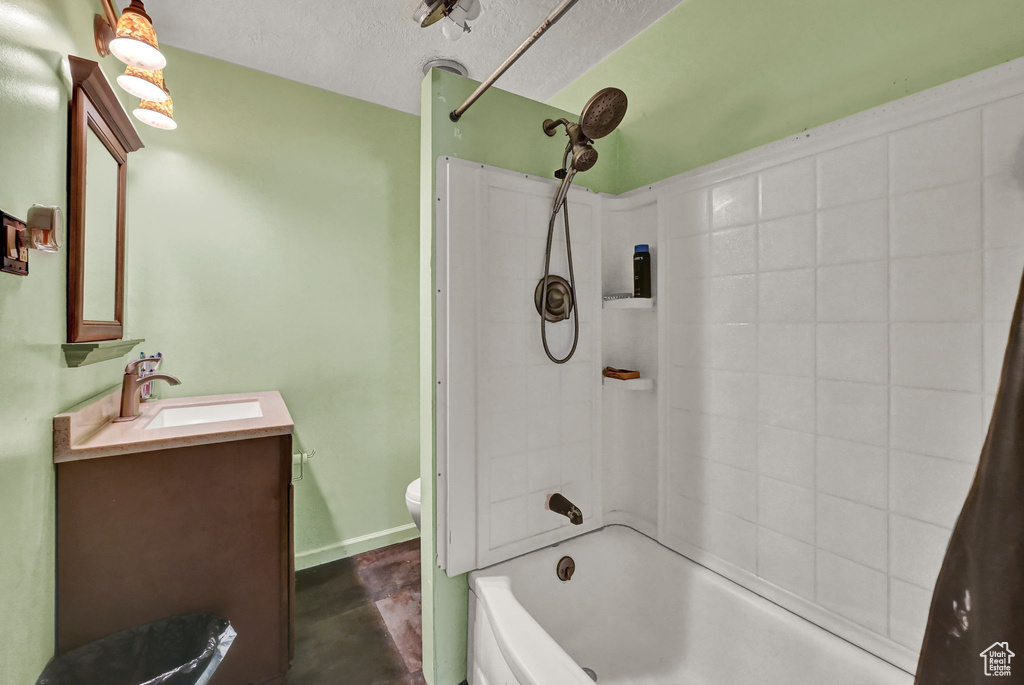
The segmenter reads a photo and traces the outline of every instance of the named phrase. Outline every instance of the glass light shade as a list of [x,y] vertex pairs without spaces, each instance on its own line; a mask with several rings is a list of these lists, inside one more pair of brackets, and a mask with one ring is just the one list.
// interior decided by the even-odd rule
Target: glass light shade
[[461,0],[458,6],[462,7],[466,14],[465,19],[470,21],[474,21],[479,18],[482,9],[479,0]]
[[150,19],[144,10],[143,4],[138,0],[134,0],[123,12],[117,24],[115,37],[110,41],[109,47],[111,54],[127,64],[143,70],[158,70],[166,67],[166,58],[160,53],[156,34]]
[[141,99],[156,102],[162,102],[167,99],[168,95],[164,88],[164,82],[162,70],[156,70],[148,71],[128,66],[124,74],[117,78],[118,84],[130,94]]
[[453,20],[449,21],[445,21],[442,25],[442,34],[448,41],[455,42],[461,39],[466,31],[463,25],[458,24]]
[[160,102],[156,102],[144,100],[140,102],[139,107],[132,112],[137,119],[146,124],[159,129],[168,130],[176,129],[177,125],[173,118],[173,102],[168,93],[166,100]]

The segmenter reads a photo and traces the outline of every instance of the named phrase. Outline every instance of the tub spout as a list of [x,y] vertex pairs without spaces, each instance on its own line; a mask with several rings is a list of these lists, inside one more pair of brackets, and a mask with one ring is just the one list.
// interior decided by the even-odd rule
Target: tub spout
[[583,514],[579,508],[560,493],[556,493],[549,496],[546,504],[546,508],[553,512],[567,517],[573,525],[581,525],[583,522]]

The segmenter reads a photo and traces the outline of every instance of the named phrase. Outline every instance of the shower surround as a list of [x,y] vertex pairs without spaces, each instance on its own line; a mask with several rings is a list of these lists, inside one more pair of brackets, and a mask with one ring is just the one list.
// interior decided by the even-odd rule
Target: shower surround
[[[452,574],[486,566],[602,525],[599,467],[599,387],[594,375],[599,359],[599,292],[600,197],[575,185],[568,193],[581,339],[571,361],[557,366],[547,358],[540,339],[540,318],[534,305],[534,291],[543,274],[547,232],[554,189],[551,182],[446,158],[440,160],[437,178],[444,231],[438,230],[438,415],[439,465],[446,460],[452,481],[438,493],[439,530],[451,529],[451,541],[439,540],[439,554]],[[547,495],[560,491],[583,511],[584,523],[568,532],[569,521],[544,509]],[[553,353],[562,358],[572,344],[573,322],[547,323],[548,342]],[[555,224],[551,258],[553,271],[566,263],[563,217],[560,213]]]
[[[442,567],[453,573],[490,566],[604,525],[624,524],[912,674],[936,574],[974,469],[989,417],[1024,257],[1024,62],[1016,61],[621,196],[570,194],[574,244],[587,244],[592,271],[581,294],[581,358],[566,366],[576,375],[564,376],[542,353],[532,295],[541,266],[529,246],[541,230],[556,183],[456,160],[440,160],[438,230],[438,484]],[[600,294],[629,291],[632,244],[650,243],[657,272],[654,307],[644,310],[602,308]],[[600,380],[606,365],[637,369],[655,381],[653,390],[633,391]],[[586,526],[577,527],[543,509],[543,495],[559,490],[582,508]],[[505,183],[522,196],[505,204],[478,200]],[[488,316],[518,317],[496,326]],[[504,453],[488,452],[488,439]]]

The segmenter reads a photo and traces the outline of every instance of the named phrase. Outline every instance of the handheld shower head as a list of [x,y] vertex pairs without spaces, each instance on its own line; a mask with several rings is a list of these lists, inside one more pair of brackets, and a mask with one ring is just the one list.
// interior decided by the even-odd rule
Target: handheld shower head
[[626,94],[618,88],[610,87],[601,90],[592,97],[584,107],[579,120],[582,133],[589,139],[594,140],[604,137],[616,129],[624,117],[628,106],[628,100]]
[[570,122],[564,118],[556,120],[549,119],[544,122],[543,129],[548,136],[554,136],[558,127],[563,125],[569,140],[563,161],[562,169],[556,173],[556,177],[564,179],[569,166],[574,172],[584,172],[592,168],[597,162],[598,154],[592,145],[594,140],[606,136],[616,129],[623,119],[627,110],[628,100],[624,92],[617,88],[610,87],[601,90],[592,97],[583,108],[578,124]]
[[[546,136],[554,136],[559,126],[563,126],[569,139],[564,150],[561,167],[554,174],[561,181],[553,202],[548,228],[544,265],[544,276],[536,288],[535,299],[541,318],[541,337],[545,353],[552,362],[559,364],[567,362],[575,353],[579,339],[579,312],[577,307],[573,320],[573,335],[571,348],[565,357],[556,357],[549,349],[546,331],[547,322],[568,319],[572,313],[576,292],[570,234],[567,195],[576,173],[588,171],[597,163],[598,155],[592,144],[594,140],[610,134],[622,121],[628,105],[625,93],[617,88],[605,88],[593,96],[584,107],[578,123],[573,123],[563,118],[556,120],[548,119],[542,124]],[[564,214],[565,246],[569,276],[568,284],[561,278],[557,283],[551,273],[551,254],[554,229],[559,211]],[[559,310],[550,312],[553,305]]]
[[598,159],[598,152],[592,146],[585,144],[573,144],[572,167],[576,172],[585,172],[594,166]]

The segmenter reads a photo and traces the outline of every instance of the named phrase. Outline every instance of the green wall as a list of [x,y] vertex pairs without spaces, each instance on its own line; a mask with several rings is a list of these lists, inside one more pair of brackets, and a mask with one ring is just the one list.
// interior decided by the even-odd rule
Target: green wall
[[1024,55],[1024,4],[1018,0],[858,0],[854,2],[812,0],[687,0],[552,99],[552,104],[569,108],[605,85],[621,85],[630,97],[630,109],[622,126],[623,144],[618,193],[642,186],[841,118]]
[[[47,254],[32,250],[27,278],[0,272],[0,523],[0,677],[0,684],[33,683],[52,653],[54,601],[54,485],[52,458],[52,416],[117,383],[122,363],[116,360],[76,369],[66,368],[61,348],[65,335],[66,252]],[[66,210],[67,110],[71,87],[65,58],[69,53],[97,60],[92,43],[92,17],[101,5],[75,0],[0,0],[0,209],[24,220],[31,204],[59,205]],[[103,64],[109,76],[116,75],[116,64]]]
[[[563,134],[551,139],[542,132],[543,119],[575,116],[569,113],[492,87],[456,124],[451,122],[448,114],[472,92],[477,83],[434,69],[421,83],[420,234],[420,380],[421,471],[424,483],[432,483],[436,472],[435,435],[434,318],[434,210],[437,200],[434,191],[437,159],[449,156],[549,178],[561,162],[565,141]],[[422,530],[424,674],[431,685],[456,685],[465,679],[468,587],[466,575],[450,577],[436,566],[435,489],[424,486],[422,498]],[[613,187],[621,147],[617,132],[597,143],[601,158],[595,168],[576,177],[580,184],[605,193]],[[577,111],[587,99],[575,103],[569,98],[567,106]]]
[[[127,332],[147,339],[145,350],[167,354],[166,370],[180,376],[184,384],[166,396],[280,389],[290,407],[302,446],[318,451],[296,488],[296,544],[300,567],[416,536],[404,505],[404,486],[418,475],[417,374],[418,122],[416,117],[167,47],[167,76],[177,102],[178,131],[165,132],[138,125],[147,147],[130,157]],[[124,358],[72,370],[65,367],[60,345],[65,339],[66,251],[52,256],[32,251],[28,278],[0,274],[0,520],[0,683],[33,683],[53,651],[54,505],[51,416],[118,383]],[[72,90],[63,59],[68,53],[99,60],[92,45],[92,19],[101,4],[77,0],[0,0],[0,181],[0,208],[24,219],[31,203],[66,205],[67,105]],[[112,80],[124,67],[109,57],[102,64]]]
[[175,100],[178,129],[169,132],[140,126],[147,148],[132,156],[129,185],[128,309],[133,329],[146,336],[145,351],[165,354],[164,369],[183,380],[177,388],[157,387],[162,396],[185,396],[279,389],[289,408],[303,449],[317,451],[296,488],[295,526],[297,565],[302,568],[417,536],[404,502],[405,487],[418,476],[417,298],[418,276],[418,117],[169,47],[166,78]]

